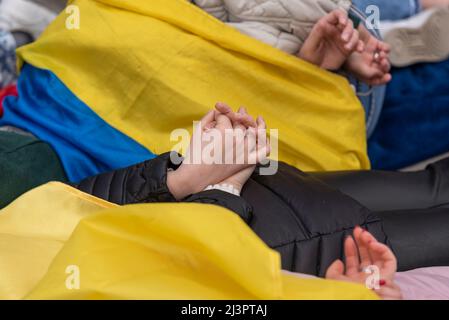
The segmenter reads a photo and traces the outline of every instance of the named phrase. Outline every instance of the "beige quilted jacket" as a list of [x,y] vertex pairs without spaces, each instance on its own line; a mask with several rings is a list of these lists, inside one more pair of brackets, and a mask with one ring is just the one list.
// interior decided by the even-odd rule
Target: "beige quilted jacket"
[[340,8],[348,11],[351,5],[351,0],[187,0],[192,2],[210,14],[236,28],[243,33],[248,35],[291,54],[295,54],[299,52],[300,48],[311,31],[315,23],[322,17],[335,9]]

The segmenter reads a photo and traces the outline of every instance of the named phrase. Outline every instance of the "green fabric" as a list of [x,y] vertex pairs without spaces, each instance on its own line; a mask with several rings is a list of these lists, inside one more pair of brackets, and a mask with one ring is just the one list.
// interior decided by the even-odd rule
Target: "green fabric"
[[66,182],[66,176],[58,157],[51,147],[46,143],[35,138],[14,133],[4,132],[0,132],[0,209],[6,206],[22,194],[34,188],[50,181],[57,181]]

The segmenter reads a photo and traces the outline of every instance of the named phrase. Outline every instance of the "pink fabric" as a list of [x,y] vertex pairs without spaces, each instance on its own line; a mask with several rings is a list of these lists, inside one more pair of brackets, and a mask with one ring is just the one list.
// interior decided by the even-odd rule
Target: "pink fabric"
[[449,300],[449,267],[433,267],[429,268],[422,268],[410,271],[397,273],[396,278],[396,283],[401,289],[404,300]]
[[[400,287],[404,300],[449,300],[449,267],[433,267],[429,268],[422,268],[404,272],[399,272],[396,274],[395,283]],[[316,278],[316,277],[308,275],[283,271],[284,273],[289,274],[303,278]]]

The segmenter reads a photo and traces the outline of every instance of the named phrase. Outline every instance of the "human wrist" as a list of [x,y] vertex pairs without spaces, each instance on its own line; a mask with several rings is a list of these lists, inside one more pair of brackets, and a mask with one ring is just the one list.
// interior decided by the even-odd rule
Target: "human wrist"
[[167,171],[167,186],[170,192],[174,197],[178,201],[194,193],[195,193],[192,187],[188,178],[185,174],[185,172],[180,170],[180,168],[177,170]]

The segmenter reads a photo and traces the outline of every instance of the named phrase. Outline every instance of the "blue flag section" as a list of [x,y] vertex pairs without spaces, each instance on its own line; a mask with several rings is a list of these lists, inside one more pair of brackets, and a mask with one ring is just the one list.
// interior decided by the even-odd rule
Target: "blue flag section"
[[70,181],[77,182],[87,177],[136,164],[155,157],[155,155],[141,145],[111,126],[103,120],[78,98],[50,71],[39,69],[30,65],[24,65],[18,83],[19,98],[13,97],[6,98],[3,104],[4,108],[4,116],[0,120],[0,125],[10,125],[27,130],[40,139],[47,142],[52,146],[59,156]]

